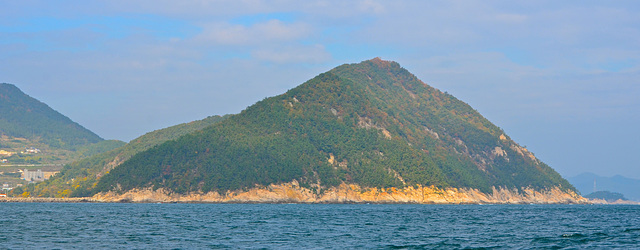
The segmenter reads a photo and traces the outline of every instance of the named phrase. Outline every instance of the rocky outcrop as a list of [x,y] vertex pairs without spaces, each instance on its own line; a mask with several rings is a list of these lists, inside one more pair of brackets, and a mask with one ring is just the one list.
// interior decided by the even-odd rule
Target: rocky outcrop
[[625,200],[619,199],[615,201],[609,201],[602,199],[588,199],[589,203],[593,204],[612,205],[640,205],[640,202],[635,201]]
[[133,190],[120,194],[114,192],[100,193],[92,197],[93,200],[103,202],[207,202],[216,203],[407,203],[430,204],[588,204],[588,200],[571,191],[567,192],[556,187],[548,190],[536,190],[529,188],[525,188],[520,191],[501,188],[495,188],[491,194],[487,194],[474,189],[464,189],[452,188],[442,189],[434,187],[427,187],[417,186],[400,189],[394,188],[363,188],[356,185],[343,184],[338,187],[328,189],[318,192],[308,188],[300,187],[296,181],[290,183],[258,187],[244,191],[231,191],[221,194],[214,192],[204,193],[178,194],[170,193],[162,189],[153,190],[149,189]]
[[78,203],[93,202],[97,202],[90,197],[76,198],[59,198],[37,197],[0,197],[0,203],[7,202],[30,203]]

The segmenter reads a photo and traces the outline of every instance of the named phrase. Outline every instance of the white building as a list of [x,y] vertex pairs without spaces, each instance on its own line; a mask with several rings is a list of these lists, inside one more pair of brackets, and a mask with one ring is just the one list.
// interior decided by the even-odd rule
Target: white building
[[30,171],[26,169],[23,172],[23,179],[30,182],[35,182],[44,181],[44,173],[39,169],[36,171]]
[[22,153],[31,154],[35,154],[40,153],[40,150],[34,147],[29,147],[31,148],[25,148],[25,151],[22,151]]

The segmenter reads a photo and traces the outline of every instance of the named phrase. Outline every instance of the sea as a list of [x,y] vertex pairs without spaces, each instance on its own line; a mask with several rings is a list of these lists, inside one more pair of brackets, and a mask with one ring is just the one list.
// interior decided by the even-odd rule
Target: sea
[[482,249],[486,248],[505,249],[640,249],[640,206],[634,205],[420,205],[398,204],[176,204],[102,203],[0,203],[0,248],[5,249],[251,249]]

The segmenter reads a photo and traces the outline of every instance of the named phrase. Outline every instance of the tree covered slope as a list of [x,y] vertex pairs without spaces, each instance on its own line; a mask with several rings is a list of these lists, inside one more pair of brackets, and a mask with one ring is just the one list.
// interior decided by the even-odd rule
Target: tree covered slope
[[18,188],[14,190],[14,195],[20,195],[25,192],[34,197],[77,197],[90,196],[92,189],[100,178],[112,169],[130,158],[137,153],[144,151],[164,142],[178,138],[186,134],[202,129],[225,119],[223,116],[211,116],[201,120],[185,123],[162,129],[150,132],[133,140],[127,144],[123,146],[110,151],[88,157],[65,165],[61,172],[57,174],[50,179],[38,184],[31,184],[23,188]]
[[356,64],[343,65],[320,75],[281,95],[265,99],[217,124],[138,153],[103,176],[92,192],[114,191],[122,192],[136,188],[161,188],[178,193],[237,190],[296,180],[303,186],[320,192],[325,188],[345,183],[357,184],[364,187],[401,187],[420,184],[424,186],[476,188],[489,193],[493,187],[544,189],[554,187],[573,190],[572,186],[557,173],[507,136],[502,130],[487,120],[467,104],[424,83],[394,62],[384,61],[377,58]]
[[44,143],[53,148],[59,148],[71,150],[77,149],[78,147],[99,142],[103,140],[99,136],[71,120],[67,117],[54,110],[45,104],[27,95],[15,86],[3,82],[0,86],[0,134],[11,137],[18,138],[24,138]]

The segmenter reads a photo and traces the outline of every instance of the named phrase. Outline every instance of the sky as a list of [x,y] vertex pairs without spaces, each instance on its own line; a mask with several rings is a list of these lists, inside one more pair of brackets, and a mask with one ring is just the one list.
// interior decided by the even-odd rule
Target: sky
[[620,175],[640,179],[640,34],[640,1],[381,1],[371,0],[337,1],[183,0],[39,1],[0,1],[0,81],[12,84],[104,138],[129,141],[150,131],[215,115],[234,114],[264,98],[277,95],[341,64],[356,63],[377,57],[397,62],[425,82],[466,102],[566,178],[588,171],[605,176]]

